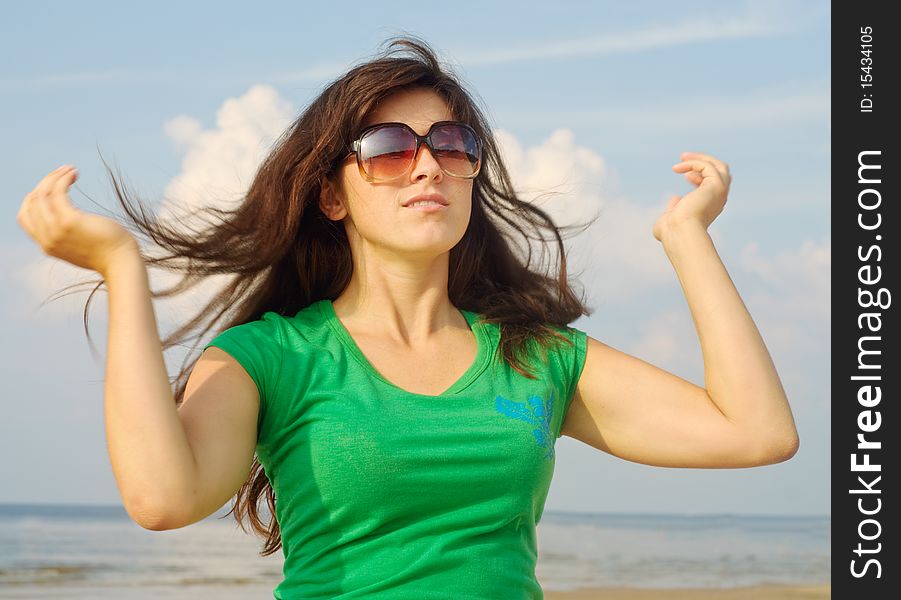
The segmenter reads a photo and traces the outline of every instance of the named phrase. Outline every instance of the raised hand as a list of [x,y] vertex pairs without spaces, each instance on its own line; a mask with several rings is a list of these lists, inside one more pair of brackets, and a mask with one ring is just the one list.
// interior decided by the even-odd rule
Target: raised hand
[[130,252],[139,254],[138,245],[134,237],[115,220],[79,210],[73,205],[68,194],[69,187],[76,181],[78,174],[74,167],[67,165],[53,171],[43,178],[34,189],[25,196],[17,216],[17,221],[29,236],[39,244],[46,255],[58,258],[79,267],[95,270],[103,274],[114,257]]
[[692,152],[683,152],[680,156],[683,160],[672,167],[675,172],[685,174],[686,179],[697,186],[695,190],[683,196],[672,196],[663,214],[658,218],[653,227],[653,234],[660,242],[667,228],[693,222],[698,223],[706,230],[723,209],[726,202],[731,179],[728,165],[720,160],[710,155]]

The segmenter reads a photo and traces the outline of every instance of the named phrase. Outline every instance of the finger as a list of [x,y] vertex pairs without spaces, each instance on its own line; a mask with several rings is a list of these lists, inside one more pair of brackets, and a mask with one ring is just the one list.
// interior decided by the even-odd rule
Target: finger
[[69,165],[62,165],[49,173],[26,195],[19,210],[18,220],[27,234],[35,241],[43,245],[41,241],[46,239],[47,231],[47,224],[43,212],[44,199],[49,185],[69,169]]
[[731,175],[728,164],[708,154],[693,152],[684,152],[680,155],[683,159],[698,158],[707,160],[713,163],[723,176],[724,181],[725,180],[731,179]]
[[31,226],[32,236],[43,248],[48,238],[48,227],[44,210],[44,203],[35,193],[32,197],[26,208],[28,219]]
[[693,171],[688,172],[683,175],[692,183],[698,185],[703,181],[703,177],[700,174]]
[[57,178],[53,187],[50,192],[48,206],[49,209],[56,217],[74,208],[68,195],[68,188],[77,180],[78,174],[77,169],[73,168],[63,173]]
[[673,165],[673,169],[677,172],[681,173],[692,172],[699,173],[702,178],[710,178],[721,183],[725,183],[723,176],[713,163],[707,160],[693,159],[689,159]]
[[22,228],[29,236],[33,237],[33,224],[29,212],[29,204],[31,203],[33,196],[33,191],[27,194],[23,201],[17,214],[17,220]]
[[38,199],[42,198],[47,195],[56,183],[57,180],[71,169],[71,165],[63,165],[45,176],[38,185],[35,190]]
[[29,203],[31,202],[34,194],[34,190],[28,192],[25,197],[24,197],[17,214],[17,219],[22,216],[26,215],[27,213]]

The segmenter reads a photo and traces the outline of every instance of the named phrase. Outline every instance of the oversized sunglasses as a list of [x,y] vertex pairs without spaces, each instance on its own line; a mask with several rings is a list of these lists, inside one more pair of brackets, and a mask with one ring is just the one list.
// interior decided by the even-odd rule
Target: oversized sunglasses
[[478,174],[481,164],[481,142],[475,131],[465,123],[454,121],[440,121],[432,124],[426,135],[420,136],[404,123],[381,123],[365,128],[352,144],[351,154],[355,154],[361,176],[369,182],[384,182],[396,179],[406,174],[412,165],[423,142],[444,173],[454,177],[472,179]]

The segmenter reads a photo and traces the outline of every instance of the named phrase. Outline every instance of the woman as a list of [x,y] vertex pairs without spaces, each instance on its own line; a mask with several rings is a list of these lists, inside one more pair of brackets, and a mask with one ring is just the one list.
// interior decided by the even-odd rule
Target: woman
[[[109,289],[110,327],[105,394],[106,428],[111,461],[125,507],[136,522],[153,531],[182,527],[209,516],[236,494],[235,518],[247,511],[257,532],[268,535],[263,555],[284,548],[284,577],[275,598],[540,598],[535,534],[553,472],[555,439],[564,434],[629,461],[672,467],[745,467],[787,460],[799,444],[790,409],[773,363],[705,230],[724,207],[731,176],[725,163],[709,155],[685,152],[674,168],[697,187],[684,197],[674,197],[652,228],[679,276],[699,334],[705,365],[705,389],[616,350],[567,325],[588,310],[569,285],[561,235],[545,212],[517,198],[485,118],[462,86],[421,41],[400,39],[383,56],[353,69],[330,85],[293,124],[260,167],[243,203],[200,232],[180,232],[132,209],[116,187],[125,210],[143,233],[171,251],[167,258],[145,260],[133,235],[113,220],[81,212],[70,203],[67,191],[78,175],[71,167],[50,173],[23,201],[18,223],[51,255],[101,273]],[[179,337],[209,314],[213,324],[232,311],[172,395],[161,351],[177,341],[158,341],[146,262],[183,270],[189,282],[210,273],[235,272],[235,281],[173,337]],[[532,245],[547,238],[556,243],[558,262],[549,273],[532,265]],[[265,526],[256,511],[263,492],[275,517]]]

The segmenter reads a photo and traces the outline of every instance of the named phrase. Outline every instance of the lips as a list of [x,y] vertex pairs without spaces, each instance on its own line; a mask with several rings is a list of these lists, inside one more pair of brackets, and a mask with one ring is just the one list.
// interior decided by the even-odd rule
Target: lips
[[415,205],[420,206],[435,206],[433,205],[447,206],[448,204],[447,200],[440,194],[422,194],[413,197],[405,201],[402,206],[407,207],[411,207]]

